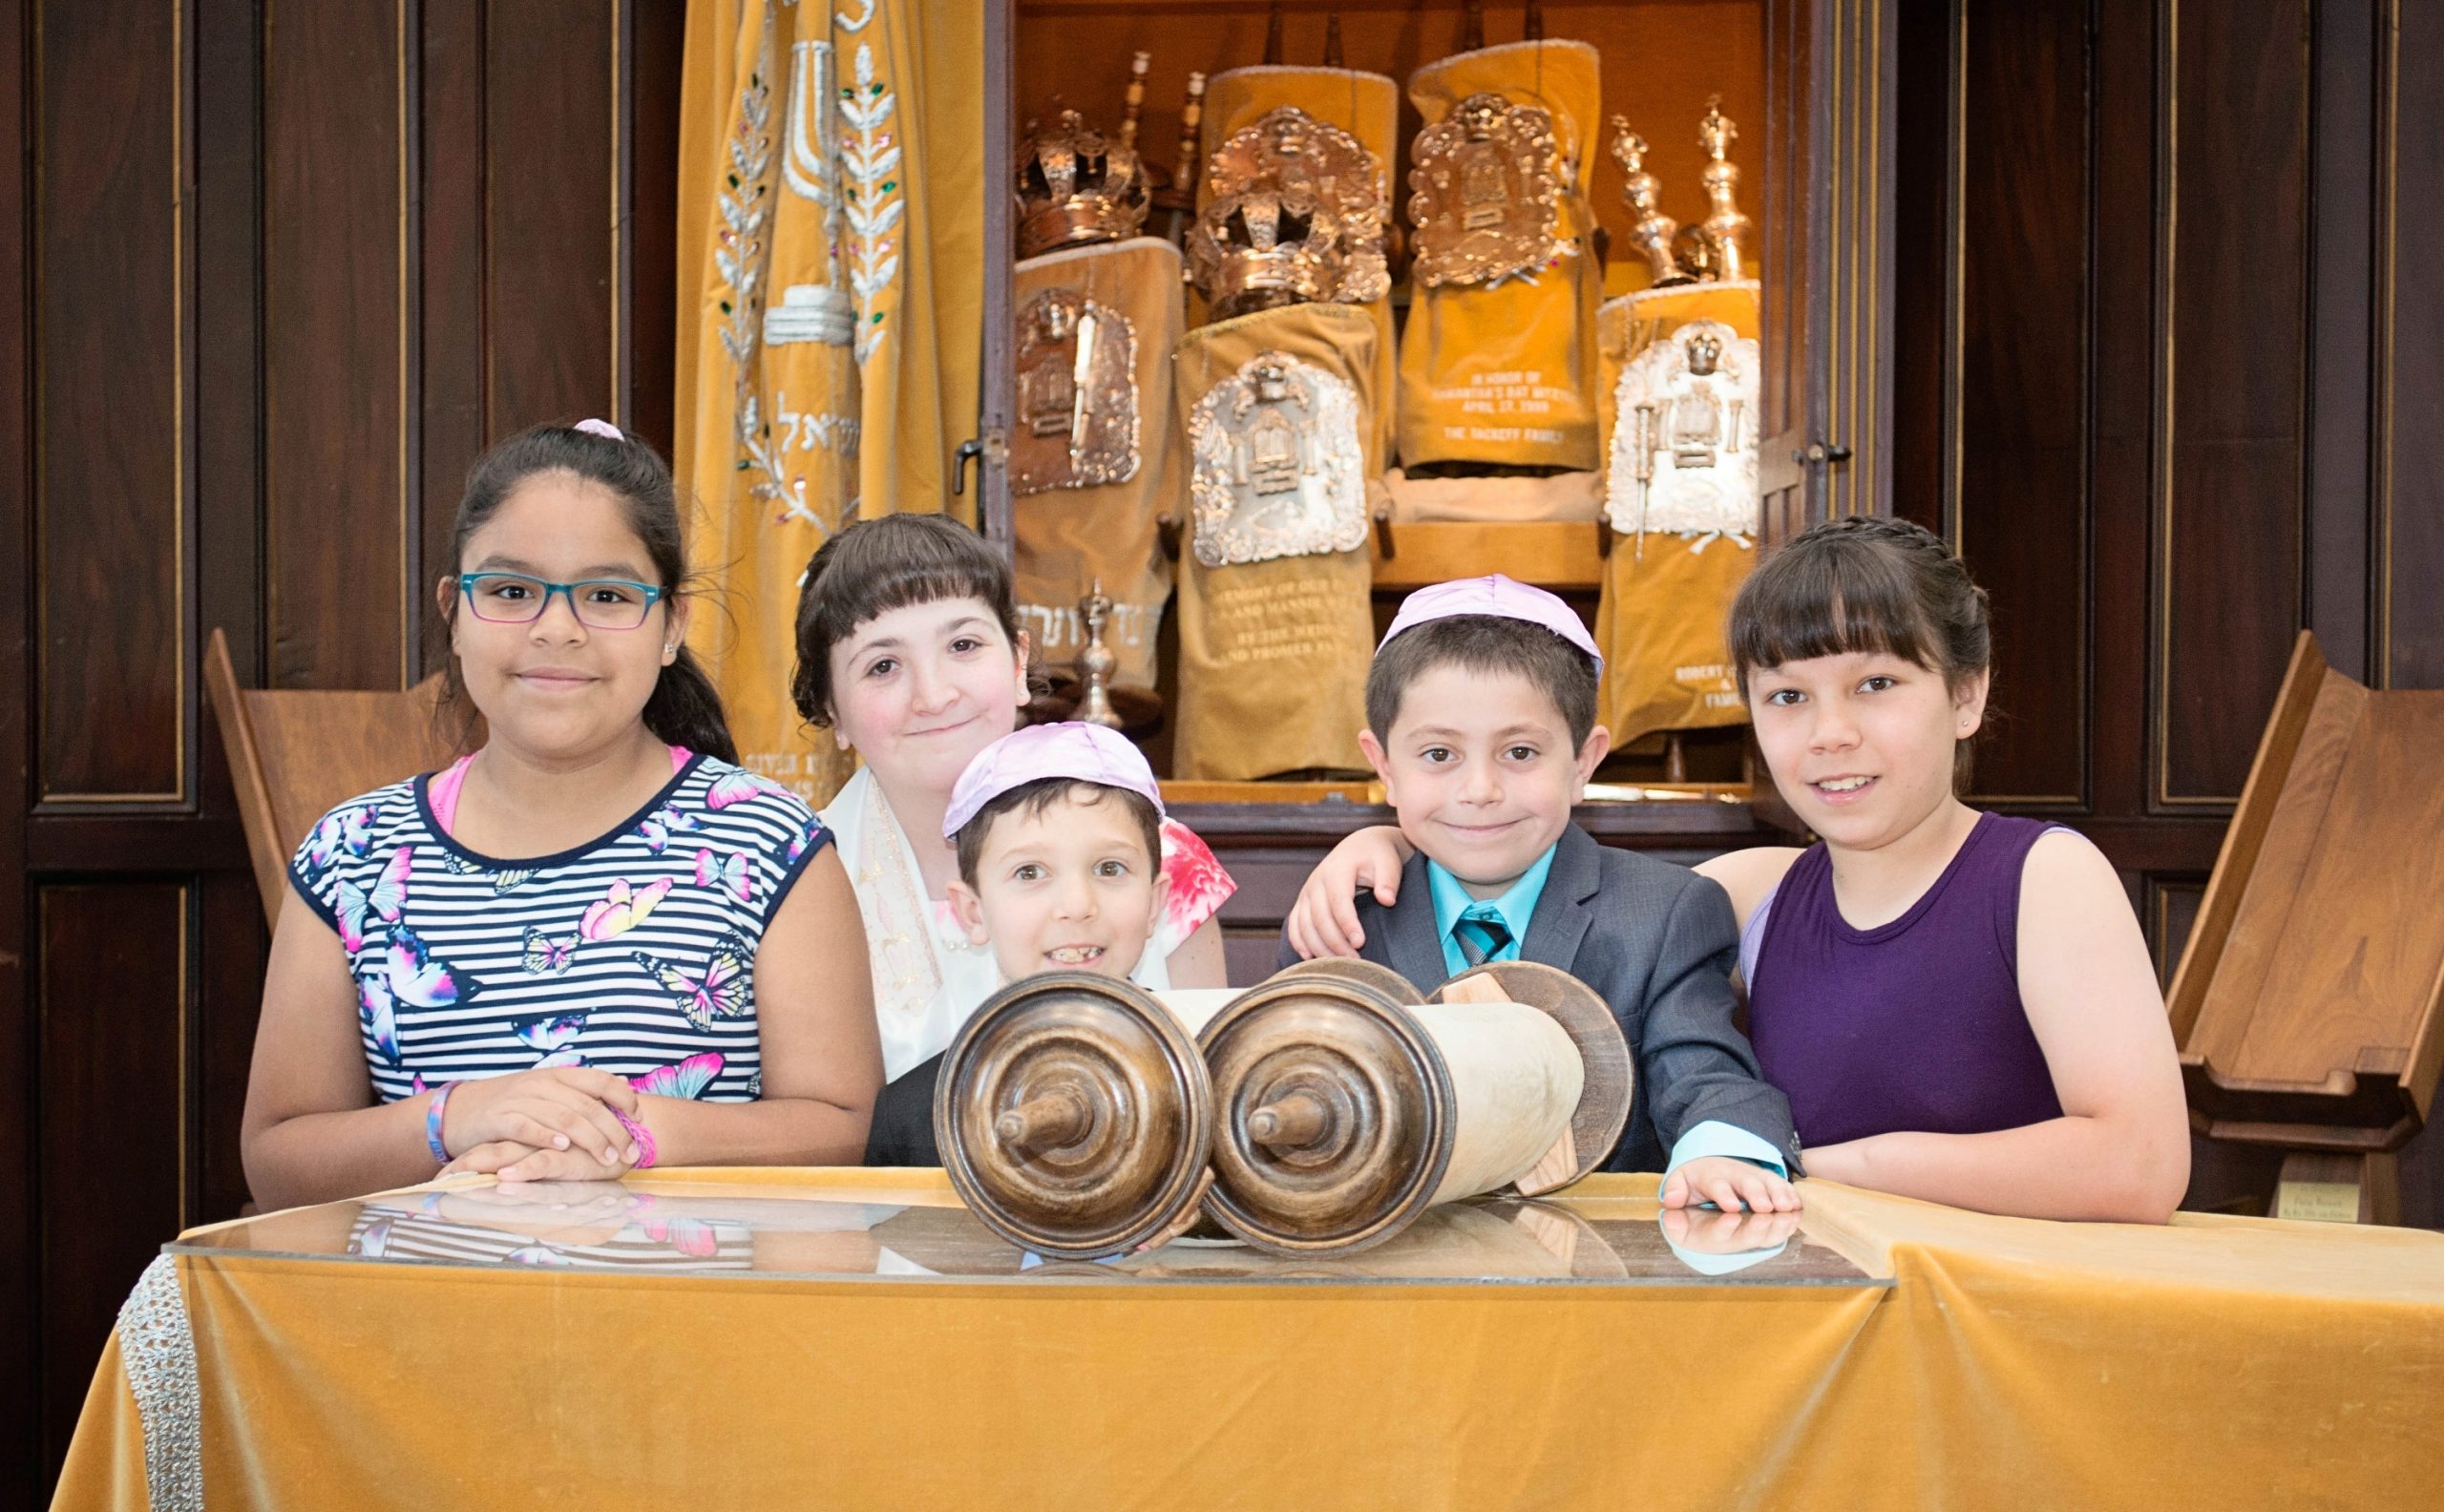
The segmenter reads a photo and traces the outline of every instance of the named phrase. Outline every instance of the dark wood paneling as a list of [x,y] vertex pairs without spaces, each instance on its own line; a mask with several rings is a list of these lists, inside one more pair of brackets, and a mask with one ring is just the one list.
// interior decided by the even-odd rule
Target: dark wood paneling
[[276,6],[266,29],[263,90],[265,441],[272,686],[397,688],[408,666],[404,610],[407,285],[402,267],[407,203],[402,184],[402,0],[391,4]]
[[2370,83],[2378,77],[2377,20],[2388,0],[2330,0],[2313,7],[2310,198],[2313,208],[2308,326],[2307,497],[2310,515],[2307,620],[2330,665],[2358,680],[2369,680],[2372,620],[2369,548],[2374,487],[2374,365],[2377,321],[2366,318],[2374,288],[2378,176],[2375,153],[2382,98]]
[[614,17],[610,7],[594,0],[522,0],[486,9],[485,90],[487,308],[495,338],[486,344],[488,414],[495,436],[541,421],[609,415],[616,400],[614,322],[616,212],[612,202],[616,150]]
[[627,376],[620,421],[666,450],[675,442],[675,374],[672,365],[650,355],[676,350],[678,249],[676,199],[681,88],[686,6],[680,0],[636,0],[622,9],[630,30],[622,44],[628,125],[624,133],[626,183],[622,222],[630,242],[623,265],[627,290],[618,304],[626,314],[622,359]]
[[[194,290],[198,634],[225,630],[238,677],[249,687],[263,684],[262,412],[260,264],[262,143],[259,114],[262,32],[255,0],[196,0],[195,289]],[[206,766],[196,798],[206,809],[227,791],[210,782],[211,765],[220,760],[218,732],[205,728],[195,746]]]
[[1949,532],[1948,326],[1953,310],[1949,285],[1954,242],[1951,232],[1958,81],[1940,91],[1916,81],[1951,80],[1954,51],[1951,0],[1900,0],[1897,11],[1900,75],[1916,86],[1903,89],[1897,103],[1894,225],[1896,299],[1893,311],[1895,434],[1893,513],[1941,534]]
[[2151,612],[2150,545],[2157,448],[2153,407],[2160,358],[2150,270],[2156,268],[2156,174],[2153,155],[2138,146],[2157,139],[2159,20],[2150,6],[2104,6],[2099,12],[2093,52],[2093,140],[2118,145],[2093,157],[2094,264],[2112,273],[2094,282],[2090,344],[2093,401],[2088,446],[2094,598],[2090,771],[2090,804],[2100,812],[2127,815],[2146,811],[2148,779]]
[[[1806,355],[1810,326],[1805,314],[1811,291],[1813,225],[1822,207],[1807,171],[1822,61],[1811,52],[1813,7],[1802,0],[1766,0],[1764,132],[1759,191],[1763,209],[1759,222],[1782,228],[1765,242],[1761,309],[1765,367],[1760,394],[1764,446],[1781,445],[1785,453],[1821,396],[1821,384],[1811,386]],[[1769,521],[1766,535],[1777,539],[1793,532],[1777,532]],[[1785,459],[1779,455],[1768,462],[1768,471]]]
[[[74,334],[38,342],[35,361],[39,631],[37,647],[41,795],[48,800],[181,800],[185,794],[185,597],[183,555],[182,265],[185,95],[178,6],[46,6],[37,31],[34,246],[35,330]],[[92,717],[105,700],[114,717]]]
[[1952,449],[1951,527],[1966,562],[1991,597],[1995,647],[1995,729],[1981,746],[1974,777],[1979,803],[2078,805],[2085,795],[2086,655],[2067,651],[2082,644],[2087,619],[2086,373],[2088,295],[2086,6],[2083,0],[2028,0],[1970,8],[1959,25],[1961,88],[1955,189],[1959,201],[1957,284],[1959,337],[1953,348],[1954,411],[1944,434]]
[[432,595],[438,578],[457,569],[447,546],[467,471],[491,435],[485,407],[485,354],[492,336],[485,303],[485,9],[468,4],[427,7],[420,65],[420,243],[419,526],[424,572],[409,585],[420,632],[416,647],[420,674],[439,669],[448,658]]
[[182,1225],[188,1102],[182,1079],[187,1005],[188,890],[173,884],[44,887],[37,907],[43,936],[38,973],[40,1103],[36,1169],[43,1217],[40,1227],[42,1439],[47,1472],[55,1473],[116,1310],[147,1262]]
[[242,871],[221,871],[199,877],[195,912],[198,926],[192,955],[199,1017],[192,1035],[196,1050],[190,1082],[198,1107],[190,1124],[198,1141],[188,1159],[189,1223],[209,1222],[235,1215],[250,1196],[240,1157],[240,1129],[260,1007],[267,944],[262,925],[262,907],[253,875]]
[[2389,411],[2389,453],[2379,480],[2379,548],[2389,592],[2383,595],[2384,681],[2392,687],[2444,687],[2444,596],[2434,589],[2444,573],[2444,13],[2435,5],[2393,0],[2388,10],[2398,25],[2395,55],[2388,56],[2385,85],[2390,116],[2385,168],[2389,192],[2383,245],[2382,312],[2387,338],[2383,361],[2383,397]]
[[2141,917],[2148,927],[2160,982],[2168,987],[2187,941],[2203,897],[2206,877],[2169,878],[2150,875],[2145,881],[2145,906]]
[[2158,524],[2160,616],[2157,803],[2236,802],[2301,618],[2306,275],[2310,219],[2307,190],[2306,0],[2230,0],[2211,7],[2178,8],[2168,159],[2170,214],[2167,473]]
[[39,1292],[33,1252],[35,1207],[32,1186],[31,1089],[36,1085],[32,1052],[30,900],[22,858],[32,784],[31,701],[32,574],[23,566],[32,559],[34,474],[29,418],[32,362],[27,249],[31,202],[31,0],[0,0],[0,550],[15,566],[0,572],[0,1357],[20,1363],[0,1373],[0,1485],[48,1486],[37,1454]]

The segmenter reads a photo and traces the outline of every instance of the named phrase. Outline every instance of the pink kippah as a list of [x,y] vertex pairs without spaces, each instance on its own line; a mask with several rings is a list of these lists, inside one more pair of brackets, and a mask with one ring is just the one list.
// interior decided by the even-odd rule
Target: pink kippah
[[1555,595],[1498,574],[1445,582],[1412,592],[1403,601],[1378,650],[1407,630],[1431,620],[1462,616],[1489,616],[1522,620],[1546,628],[1592,658],[1599,677],[1604,660],[1588,629],[1575,612]]
[[945,838],[954,837],[991,800],[1022,785],[1047,778],[1063,778],[1123,789],[1143,796],[1163,812],[1158,784],[1142,752],[1119,733],[1100,725],[1074,722],[1029,726],[996,741],[974,758],[956,783],[942,827]]
[[622,441],[626,439],[619,428],[607,421],[597,418],[588,418],[576,423],[573,430],[617,441]]

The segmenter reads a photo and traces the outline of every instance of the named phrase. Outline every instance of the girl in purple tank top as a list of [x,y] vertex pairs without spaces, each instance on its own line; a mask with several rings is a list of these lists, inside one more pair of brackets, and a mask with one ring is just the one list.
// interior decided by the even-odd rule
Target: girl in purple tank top
[[2188,1121],[2165,1010],[2138,928],[2112,865],[2086,840],[2064,828],[1971,810],[1955,797],[1970,740],[1981,725],[1991,663],[1985,598],[1943,539],[1907,521],[1854,516],[1813,527],[1763,560],[1732,610],[1730,645],[1765,759],[1780,794],[1821,841],[1807,850],[1763,849],[1727,854],[1697,869],[1727,888],[1740,920],[1752,1039],[1766,1079],[1788,1094],[1809,1175],[1983,1210],[2039,1217],[2160,1222],[2178,1206],[2188,1177]]

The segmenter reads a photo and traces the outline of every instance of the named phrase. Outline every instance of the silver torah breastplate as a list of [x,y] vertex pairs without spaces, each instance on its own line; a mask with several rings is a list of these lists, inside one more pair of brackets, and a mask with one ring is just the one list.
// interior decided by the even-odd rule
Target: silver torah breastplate
[[1013,495],[1022,497],[1056,489],[1081,489],[1128,481],[1140,464],[1140,401],[1136,373],[1137,340],[1132,323],[1121,312],[1068,287],[1040,291],[1018,313],[1017,413],[1010,443],[1010,483]]
[[1367,532],[1359,403],[1353,386],[1329,371],[1278,351],[1259,352],[1197,402],[1187,423],[1193,462],[1190,483],[1194,556],[1209,568],[1351,550],[1364,543]]
[[1681,326],[1641,349],[1625,365],[1615,387],[1615,412],[1606,488],[1606,516],[1614,531],[1751,536],[1759,529],[1759,346],[1756,339],[1738,336],[1725,323],[1700,319]]

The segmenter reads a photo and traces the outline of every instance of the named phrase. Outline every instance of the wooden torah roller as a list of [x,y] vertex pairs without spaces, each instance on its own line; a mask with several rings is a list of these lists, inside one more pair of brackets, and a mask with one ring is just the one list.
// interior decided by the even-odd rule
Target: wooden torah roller
[[1364,962],[1318,961],[1293,968],[1233,1000],[1207,1023],[1198,1037],[1211,1079],[1216,1114],[1208,1215],[1231,1233],[1274,1254],[1350,1254],[1391,1238],[1432,1205],[1513,1186],[1527,1196],[1558,1188],[1594,1169],[1612,1148],[1628,1120],[1634,1082],[1627,1045],[1600,996],[1563,972],[1528,962],[1476,967],[1423,999],[1395,972]]
[[937,1145],[953,1186],[977,1218],[1011,1244],[1043,1255],[1082,1259],[1111,1255],[1167,1237],[1193,1221],[1205,1186],[1212,1124],[1211,1086],[1192,1034],[1233,995],[1225,991],[1154,995],[1125,980],[1083,971],[1041,975],[1004,988],[976,1011],[944,1055],[934,1113]]

